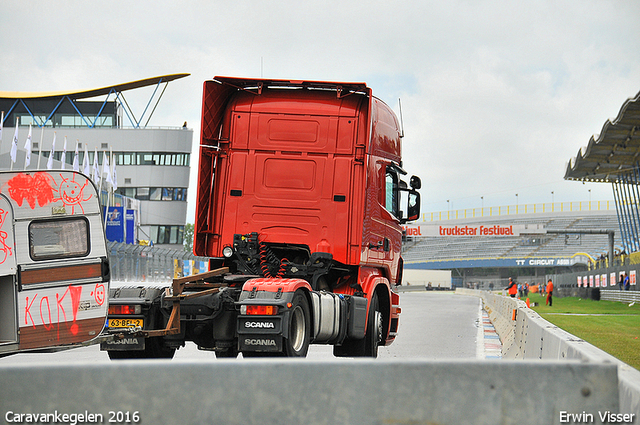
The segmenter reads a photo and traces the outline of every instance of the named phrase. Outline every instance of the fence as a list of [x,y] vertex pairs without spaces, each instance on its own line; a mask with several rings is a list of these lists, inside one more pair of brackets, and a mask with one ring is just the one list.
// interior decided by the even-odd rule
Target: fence
[[109,242],[108,249],[110,257],[111,277],[112,281],[127,282],[169,282],[174,278],[208,271],[208,258],[197,257],[190,253],[182,250],[162,248],[113,242]]
[[422,218],[425,222],[434,221],[451,220],[510,215],[561,212],[592,211],[602,211],[615,210],[616,206],[614,201],[585,201],[583,202],[568,202],[529,204],[475,208],[423,213]]
[[603,300],[614,301],[628,303],[634,303],[640,301],[640,291],[620,291],[622,290],[600,290],[600,299]]

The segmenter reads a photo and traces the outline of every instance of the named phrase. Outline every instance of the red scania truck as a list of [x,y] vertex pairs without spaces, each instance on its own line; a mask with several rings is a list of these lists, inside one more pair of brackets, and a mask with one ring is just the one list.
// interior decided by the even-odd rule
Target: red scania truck
[[401,256],[402,224],[420,217],[420,178],[412,176],[408,186],[402,179],[401,132],[396,115],[362,83],[295,81],[218,77],[204,84],[194,247],[195,255],[210,257],[210,272],[173,280],[172,288],[124,287],[110,290],[109,330],[116,333],[123,327],[137,327],[138,331],[102,345],[112,358],[169,357],[187,341],[194,341],[200,349],[212,350],[220,357],[284,355],[290,357],[306,356],[310,344],[331,344],[336,356],[377,356],[378,346],[391,344],[397,335],[400,306],[394,287],[401,283],[403,265]]

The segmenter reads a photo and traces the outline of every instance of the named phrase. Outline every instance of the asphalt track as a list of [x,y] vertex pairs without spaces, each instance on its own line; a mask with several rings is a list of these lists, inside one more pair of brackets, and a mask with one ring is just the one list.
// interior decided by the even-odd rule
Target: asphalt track
[[[438,360],[492,358],[491,348],[496,346],[497,339],[487,318],[483,318],[480,297],[457,295],[451,292],[420,291],[401,293],[401,306],[402,310],[398,335],[394,343],[386,347],[380,347],[378,359],[423,359]],[[0,365],[25,364],[36,362],[54,363],[81,362],[109,362],[107,353],[99,351],[97,344],[92,346],[79,348],[53,353],[23,353],[0,358]],[[193,343],[187,343],[186,347],[177,351],[173,361],[191,361],[196,360],[215,361],[215,353],[198,350]],[[331,346],[311,345],[307,359],[324,360],[333,358]]]

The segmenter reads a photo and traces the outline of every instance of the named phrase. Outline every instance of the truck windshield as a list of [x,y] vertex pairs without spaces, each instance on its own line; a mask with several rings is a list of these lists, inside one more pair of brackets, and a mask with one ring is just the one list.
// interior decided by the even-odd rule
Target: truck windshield
[[35,221],[30,224],[29,229],[30,255],[33,260],[40,260],[60,258],[79,257],[88,255],[89,251],[89,233],[87,220],[83,218],[74,218],[76,219]]

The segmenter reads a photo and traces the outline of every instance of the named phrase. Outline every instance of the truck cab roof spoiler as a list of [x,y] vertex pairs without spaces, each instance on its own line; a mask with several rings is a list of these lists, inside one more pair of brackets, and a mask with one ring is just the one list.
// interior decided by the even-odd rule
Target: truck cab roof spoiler
[[219,83],[224,84],[259,95],[261,94],[263,89],[267,87],[293,89],[308,89],[331,90],[337,92],[337,97],[341,98],[354,93],[361,93],[370,96],[371,90],[367,87],[366,83],[348,82],[333,82],[319,81],[297,80],[265,79],[258,79],[217,76],[213,80]]

